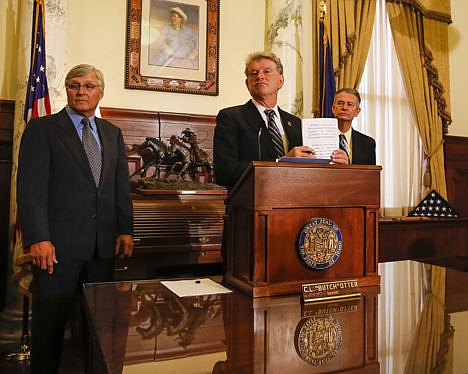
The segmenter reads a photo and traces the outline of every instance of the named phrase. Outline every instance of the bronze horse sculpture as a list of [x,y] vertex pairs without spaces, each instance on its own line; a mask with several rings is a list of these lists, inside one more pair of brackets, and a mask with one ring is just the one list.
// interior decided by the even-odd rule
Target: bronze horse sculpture
[[198,139],[196,134],[187,127],[182,133],[182,137],[178,138],[183,142],[189,144],[189,148],[191,157],[191,173],[194,174],[200,169],[204,171],[210,182],[213,180],[213,170],[212,165],[209,154],[206,151],[199,147]]
[[182,132],[183,136],[179,138],[173,135],[169,138],[169,146],[159,139],[152,137],[146,137],[144,142],[138,145],[134,145],[127,152],[128,155],[137,153],[141,158],[143,165],[132,174],[131,177],[138,175],[145,176],[149,168],[154,167],[153,177],[159,178],[162,173],[162,178],[190,179],[194,182],[199,174],[205,175],[205,182],[213,182],[213,170],[207,153],[198,146],[196,135],[189,128]]
[[130,177],[137,175],[146,175],[147,171],[152,167],[154,167],[154,171],[153,176],[159,174],[161,165],[167,164],[171,161],[168,157],[168,148],[166,144],[160,140],[155,138],[150,137],[146,137],[144,142],[138,145],[134,144],[131,149],[127,151],[127,155],[134,154],[138,154],[142,159],[142,166],[133,173]]

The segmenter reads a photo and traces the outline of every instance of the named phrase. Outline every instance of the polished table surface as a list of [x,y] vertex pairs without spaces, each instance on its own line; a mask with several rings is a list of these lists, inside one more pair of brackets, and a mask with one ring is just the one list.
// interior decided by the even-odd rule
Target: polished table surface
[[[455,287],[452,282],[447,289],[446,299],[453,305],[444,306],[429,302],[428,295],[408,283],[424,286],[424,265],[411,261],[381,264],[382,287],[363,287],[361,297],[324,302],[301,303],[299,295],[258,298],[254,299],[238,292],[204,296],[178,297],[157,280],[90,284],[85,285],[84,294],[93,340],[93,364],[95,373],[269,373],[391,373],[418,372],[427,364],[427,356],[411,352],[436,351],[435,364],[439,369],[451,368],[453,373],[468,373],[468,309],[466,301],[468,294],[460,296],[468,281],[468,274],[451,270],[447,272],[447,278],[455,276]],[[432,326],[440,327],[436,320],[442,320],[443,336],[437,349],[431,346],[432,339],[426,339]],[[458,293],[454,299],[449,296],[451,288],[456,288]]]

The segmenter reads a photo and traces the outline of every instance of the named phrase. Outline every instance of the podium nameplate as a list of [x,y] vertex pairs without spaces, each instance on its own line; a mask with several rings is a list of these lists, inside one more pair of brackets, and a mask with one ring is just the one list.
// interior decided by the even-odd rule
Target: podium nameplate
[[305,284],[302,285],[302,300],[305,302],[327,300],[360,296],[361,294],[358,285],[358,281],[354,279],[350,280],[332,281],[325,282]]

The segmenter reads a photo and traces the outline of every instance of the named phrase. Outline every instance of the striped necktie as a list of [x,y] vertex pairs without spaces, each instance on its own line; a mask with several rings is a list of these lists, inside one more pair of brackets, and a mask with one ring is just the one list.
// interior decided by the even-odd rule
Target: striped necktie
[[344,134],[339,134],[339,148],[345,152],[349,160],[349,155],[348,146],[346,138]]
[[93,135],[91,129],[90,122],[88,118],[84,117],[81,121],[83,125],[82,134],[82,140],[83,146],[87,156],[94,179],[96,186],[100,185],[99,184],[102,165],[102,157],[97,141]]
[[276,154],[277,152],[277,157],[281,157],[285,155],[284,147],[281,135],[277,125],[275,121],[275,111],[271,109],[267,109],[264,111],[267,117],[268,123],[268,129],[275,148]]

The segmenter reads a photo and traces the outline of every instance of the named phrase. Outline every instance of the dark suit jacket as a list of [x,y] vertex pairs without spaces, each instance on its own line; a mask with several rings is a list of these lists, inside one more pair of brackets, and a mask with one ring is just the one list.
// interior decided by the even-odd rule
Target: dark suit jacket
[[[267,130],[265,123],[251,99],[250,100],[243,105],[236,106],[223,109],[217,114],[213,145],[215,178],[217,183],[231,188],[238,180],[251,161],[274,161],[276,157],[273,144]],[[289,150],[296,146],[302,145],[301,120],[297,117],[280,109],[280,115],[284,130],[288,140]]]
[[17,194],[19,217],[26,247],[37,242],[49,240],[55,245],[57,260],[62,264],[68,261],[85,261],[91,259],[95,250],[99,258],[110,258],[114,256],[116,237],[121,234],[132,234],[132,205],[129,181],[128,168],[122,134],[119,128],[104,119],[95,118],[102,144],[103,164],[100,185],[96,187],[86,155],[76,130],[65,109],[59,113],[33,120],[27,124],[21,142],[17,180]]
[[351,138],[352,136],[352,164],[372,165],[376,165],[376,154],[375,150],[376,148],[376,144],[374,139],[356,130],[352,129]]

